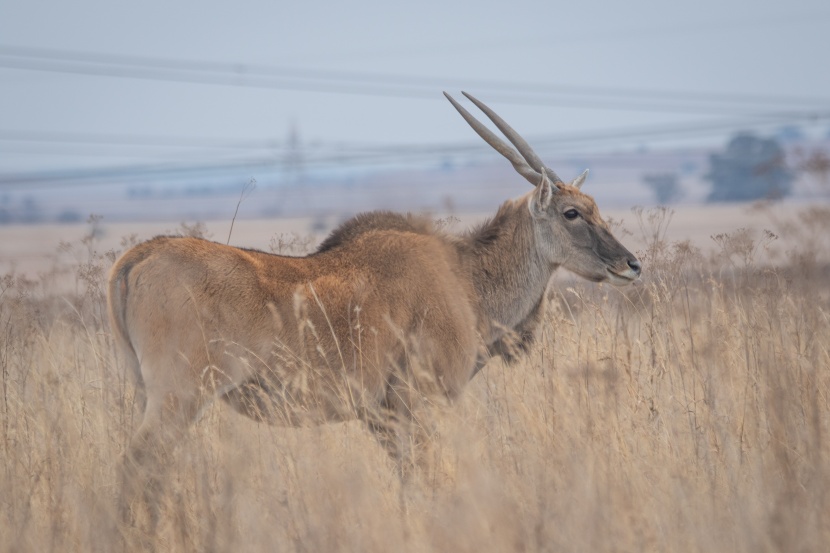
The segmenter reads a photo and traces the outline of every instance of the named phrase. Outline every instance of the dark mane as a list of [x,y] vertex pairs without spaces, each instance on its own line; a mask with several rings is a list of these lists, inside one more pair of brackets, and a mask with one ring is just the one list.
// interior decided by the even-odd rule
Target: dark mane
[[516,202],[508,201],[501,205],[496,214],[470,230],[465,235],[475,250],[492,244],[506,232],[511,232],[514,230],[508,227],[511,215],[516,210]]
[[428,218],[409,214],[402,214],[389,211],[374,211],[359,214],[343,223],[330,234],[317,248],[316,253],[320,253],[331,250],[354,240],[364,233],[377,230],[389,230],[422,234],[432,234],[434,230],[433,224]]

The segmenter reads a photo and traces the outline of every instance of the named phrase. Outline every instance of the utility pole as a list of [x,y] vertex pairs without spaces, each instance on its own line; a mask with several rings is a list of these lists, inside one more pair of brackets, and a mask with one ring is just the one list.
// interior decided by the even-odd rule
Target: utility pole
[[287,196],[292,199],[288,199],[289,209],[292,203],[303,212],[308,208],[307,204],[308,200],[304,188],[304,160],[303,149],[299,131],[296,122],[292,122],[290,125],[286,142],[286,147],[283,159],[283,166]]

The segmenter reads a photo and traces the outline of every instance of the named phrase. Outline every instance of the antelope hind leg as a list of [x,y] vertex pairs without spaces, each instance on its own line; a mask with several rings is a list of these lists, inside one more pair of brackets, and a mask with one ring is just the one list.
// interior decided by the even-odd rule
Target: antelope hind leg
[[122,524],[134,532],[147,549],[147,541],[154,539],[159,520],[160,508],[164,493],[165,475],[170,465],[174,449],[194,420],[201,403],[201,398],[196,394],[187,395],[180,392],[169,392],[165,394],[149,394],[142,423],[132,438],[121,462],[119,508]]

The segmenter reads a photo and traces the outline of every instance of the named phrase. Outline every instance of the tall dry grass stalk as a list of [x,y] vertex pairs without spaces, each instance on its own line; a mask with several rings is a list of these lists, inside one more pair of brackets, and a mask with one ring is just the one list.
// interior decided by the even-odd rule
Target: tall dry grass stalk
[[[783,225],[775,232],[799,238],[802,248],[777,249],[773,234],[757,237],[743,231],[714,237],[720,252],[707,256],[688,244],[667,244],[664,238],[668,212],[640,213],[645,280],[627,291],[566,280],[554,288],[549,318],[537,346],[515,366],[493,362],[474,379],[458,405],[425,414],[438,431],[429,450],[430,466],[402,484],[393,462],[358,422],[297,430],[258,425],[215,404],[178,450],[156,535],[143,537],[162,551],[717,551],[822,551],[830,544],[830,274],[827,262],[830,209],[812,208],[798,225]],[[5,551],[114,551],[122,542],[116,514],[116,466],[137,421],[132,388],[114,351],[104,314],[103,277],[115,254],[98,255],[93,235],[76,249],[77,295],[54,297],[42,283],[7,274],[0,285],[0,544]]]

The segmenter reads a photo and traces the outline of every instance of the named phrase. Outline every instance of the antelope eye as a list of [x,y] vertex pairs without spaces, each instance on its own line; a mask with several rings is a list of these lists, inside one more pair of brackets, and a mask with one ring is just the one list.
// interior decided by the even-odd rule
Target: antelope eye
[[575,209],[570,209],[564,212],[564,217],[568,220],[572,220],[578,217],[579,216],[579,212]]

